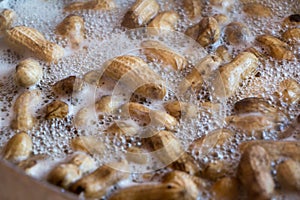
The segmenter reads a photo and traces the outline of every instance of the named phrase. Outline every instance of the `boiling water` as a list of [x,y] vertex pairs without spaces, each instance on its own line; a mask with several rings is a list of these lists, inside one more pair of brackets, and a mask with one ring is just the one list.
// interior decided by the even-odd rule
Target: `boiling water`
[[[111,93],[111,91],[86,85],[83,92],[66,97],[57,97],[52,93],[51,86],[57,81],[72,75],[79,77],[92,70],[103,70],[104,63],[113,58],[120,55],[136,55],[146,60],[140,49],[140,43],[148,39],[155,39],[160,40],[175,51],[185,56],[189,62],[189,67],[182,72],[176,72],[160,67],[160,62],[148,62],[150,68],[159,74],[168,87],[168,93],[163,101],[146,100],[137,98],[136,100],[154,109],[159,109],[163,108],[162,104],[166,101],[175,99],[191,103],[200,107],[201,103],[208,100],[222,104],[222,114],[200,112],[194,119],[183,119],[175,132],[176,137],[180,139],[185,150],[193,140],[202,136],[218,128],[227,127],[236,133],[234,139],[224,146],[213,149],[209,155],[202,157],[193,155],[202,165],[209,161],[223,159],[232,162],[232,170],[231,174],[235,174],[235,168],[240,155],[236,149],[240,142],[254,139],[246,136],[240,131],[226,125],[223,121],[224,117],[231,114],[233,104],[237,101],[250,96],[263,97],[275,105],[275,101],[272,96],[281,81],[290,77],[300,82],[300,70],[299,61],[286,61],[280,62],[270,59],[259,65],[258,71],[260,75],[251,77],[244,81],[235,95],[227,100],[216,99],[210,90],[210,80],[208,76],[204,87],[200,94],[189,92],[185,94],[178,93],[178,85],[197,62],[202,58],[215,50],[216,46],[206,49],[202,48],[199,44],[182,34],[193,22],[187,19],[178,0],[159,1],[162,10],[175,10],[181,15],[181,19],[176,28],[177,32],[160,37],[147,35],[143,29],[129,31],[120,25],[124,15],[134,1],[126,1],[116,0],[117,8],[111,11],[79,11],[73,12],[85,18],[86,39],[80,50],[74,51],[67,47],[65,49],[65,57],[54,64],[39,63],[43,66],[44,75],[41,81],[30,89],[36,88],[42,90],[43,100],[36,110],[35,116],[38,120],[38,125],[27,133],[32,137],[34,145],[34,154],[45,154],[52,158],[63,158],[73,152],[69,144],[71,139],[83,135],[93,135],[98,137],[100,142],[106,144],[104,157],[96,158],[99,165],[124,156],[126,152],[125,146],[140,146],[139,138],[132,138],[131,143],[124,139],[117,138],[111,142],[101,133],[116,120],[120,119],[119,115],[106,116],[100,120],[94,118],[95,123],[89,130],[82,130],[74,126],[74,116],[81,108],[90,106],[100,97]],[[234,11],[229,12],[219,8],[212,7],[206,2],[204,16],[210,16],[216,13],[224,13],[230,17],[230,21],[240,21],[248,26],[252,34],[247,44],[238,46],[228,45],[222,38],[219,42],[227,47],[234,57],[244,49],[253,45],[255,36],[266,33],[279,37],[287,28],[281,26],[282,19],[291,14],[299,12],[300,8],[297,0],[281,1],[264,0],[259,2],[272,8],[273,15],[268,19],[251,17],[244,14],[240,5],[237,1],[234,6]],[[0,8],[11,8],[17,13],[17,19],[12,26],[23,25],[35,28],[44,34],[47,39],[63,46],[67,42],[58,38],[54,32],[56,25],[62,21],[69,13],[64,13],[63,8],[66,4],[74,1],[48,0],[20,0],[10,1],[0,2]],[[28,55],[20,55],[11,50],[1,40],[0,55],[0,109],[0,123],[1,129],[0,148],[16,133],[10,129],[10,124],[13,117],[12,106],[17,96],[25,90],[15,85],[13,78],[15,66]],[[70,115],[65,119],[44,120],[44,107],[55,99],[60,99],[69,104]],[[299,105],[291,105],[281,104],[280,109],[289,116],[290,122],[300,111]],[[132,166],[134,170],[149,171],[161,168],[152,163],[151,166]],[[264,133],[268,139],[276,139],[276,130],[270,130]],[[296,46],[292,51],[299,59],[300,47]],[[126,96],[126,89],[114,90],[120,92],[116,96]]]

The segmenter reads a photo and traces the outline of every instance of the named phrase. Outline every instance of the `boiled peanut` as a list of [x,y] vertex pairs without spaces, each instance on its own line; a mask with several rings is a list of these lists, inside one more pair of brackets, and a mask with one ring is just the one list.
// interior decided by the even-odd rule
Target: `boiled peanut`
[[19,162],[25,160],[29,157],[31,153],[33,148],[33,144],[31,139],[30,136],[25,133],[22,132],[13,136],[8,142],[4,148],[4,153],[3,151],[4,158],[12,162]]
[[253,3],[248,3],[243,6],[243,11],[248,15],[258,17],[265,17],[263,18],[270,17],[272,14],[272,10],[270,8],[259,3],[255,3],[257,2]]
[[295,29],[290,29],[283,33],[282,36],[283,39],[286,43],[291,44],[300,44],[300,28],[293,28]]
[[117,135],[133,136],[137,135],[140,129],[136,123],[127,121],[117,121],[114,123],[105,130],[105,133]]
[[155,35],[156,34],[164,33],[166,31],[174,31],[177,23],[179,20],[179,15],[174,11],[167,11],[160,13],[151,21],[147,27],[151,29],[148,30],[149,32]]
[[187,14],[189,18],[189,19],[194,20],[199,19],[197,18],[201,17],[202,12],[202,8],[203,6],[201,1],[197,0],[184,0],[183,3],[183,7]]
[[299,191],[300,189],[300,163],[289,159],[289,160],[284,161],[277,166],[277,175],[278,181],[281,187],[285,189],[291,190],[295,190]]
[[190,155],[186,153],[182,154],[177,160],[171,163],[168,167],[174,170],[178,170],[186,173],[192,175],[199,175],[199,168],[194,158]]
[[283,23],[288,25],[295,26],[299,25],[300,23],[300,14],[293,14],[289,16],[284,19]]
[[100,141],[94,136],[81,136],[71,140],[71,146],[74,151],[80,151],[85,152],[92,155],[98,155],[102,156],[104,153],[105,148],[104,144]]
[[235,0],[210,0],[208,1],[211,5],[222,8],[226,10],[230,10],[235,2]]
[[145,25],[152,19],[156,16],[160,8],[159,5],[156,0],[136,0],[136,1],[132,7],[130,9],[125,15],[122,24],[122,26],[129,28],[137,28]]
[[231,22],[233,23],[228,24],[225,29],[225,37],[228,42],[233,45],[236,45],[246,43],[248,42],[250,35],[251,37],[250,31],[247,26],[242,23],[238,22]]
[[38,165],[48,157],[44,155],[35,155],[37,156],[32,156],[27,159],[22,161],[18,163],[18,167],[23,170],[26,174],[33,177],[37,177],[38,176],[35,169]]
[[72,95],[72,93],[76,93],[82,90],[83,86],[83,82],[82,79],[78,78],[75,76],[70,76],[66,78],[59,81],[54,84],[52,88],[55,93],[59,95],[64,95],[69,94],[67,95]]
[[29,58],[22,61],[16,66],[15,78],[15,82],[19,85],[24,87],[28,87],[35,84],[41,79],[43,75],[43,71],[41,65],[40,67],[39,62],[33,59]]
[[216,52],[216,56],[220,57],[224,63],[227,63],[231,61],[232,60],[232,56],[228,51],[228,49],[224,46],[220,46],[216,49],[215,54]]
[[237,179],[232,177],[225,177],[221,179],[220,179],[216,182],[213,185],[211,189],[212,194],[214,199],[219,200],[231,200],[238,199],[239,193],[239,183]]
[[205,165],[203,170],[201,173],[201,177],[203,177],[210,180],[215,181],[228,175],[232,172],[232,167],[233,169],[232,163],[226,160],[218,160],[207,163],[206,165]]
[[64,8],[65,11],[69,11],[84,10],[110,10],[116,7],[115,2],[114,0],[90,0],[92,1],[82,2],[75,2],[68,5]]
[[12,10],[8,9],[4,9],[0,14],[0,32],[3,32],[8,29],[12,27],[11,26],[13,22],[16,17],[16,13]]
[[63,118],[64,118],[68,115],[69,109],[69,105],[64,102],[59,100],[55,100],[46,106],[46,119]]
[[220,30],[218,22],[212,17],[206,17],[202,19],[199,24],[199,33],[196,40],[204,47],[213,44],[220,39]]
[[181,120],[179,119],[191,118],[195,117],[197,114],[197,107],[194,105],[190,103],[178,101],[170,101],[165,103],[164,102],[164,107],[167,113],[174,117],[179,121]]
[[277,109],[262,98],[252,97],[248,98],[245,98],[239,101],[234,104],[234,112],[237,114],[242,114],[254,112],[259,112],[265,114],[278,112],[278,109]]
[[96,112],[111,113],[112,113],[120,106],[118,101],[117,98],[113,98],[113,97],[109,95],[101,97],[97,102],[96,100],[95,106]]

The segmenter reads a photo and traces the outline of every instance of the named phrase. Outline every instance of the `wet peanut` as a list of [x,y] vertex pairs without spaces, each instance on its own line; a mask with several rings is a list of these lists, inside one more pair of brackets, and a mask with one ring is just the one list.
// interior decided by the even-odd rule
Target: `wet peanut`
[[115,2],[114,0],[90,0],[92,1],[82,2],[75,2],[68,5],[64,8],[65,11],[69,11],[86,10],[110,10],[116,7]]
[[51,183],[62,187],[66,189],[74,182],[81,178],[82,174],[78,167],[76,165],[72,164],[61,164],[54,168],[48,175],[48,176],[47,180]]
[[129,175],[128,170],[128,165],[126,161],[105,165],[100,167],[92,173],[88,175],[83,177],[76,182],[72,185],[71,184],[70,190],[75,193],[79,194],[83,192],[85,197],[88,198],[100,198],[105,194],[107,189],[122,180],[127,179]]
[[126,156],[127,161],[143,165],[147,164],[149,161],[148,157],[146,153],[148,152],[144,149],[136,147],[131,147],[127,149]]
[[227,63],[231,61],[232,60],[232,56],[228,51],[228,49],[224,46],[220,46],[216,49],[215,54],[216,52],[216,56],[220,57],[222,59],[223,63]]
[[284,19],[283,23],[288,25],[291,26],[296,26],[300,24],[300,14],[293,14],[289,16]]
[[156,16],[160,8],[159,5],[156,0],[136,0],[136,2],[134,4],[125,15],[122,24],[122,26],[132,29],[133,28],[137,28],[145,25],[152,19]]
[[249,98],[245,98],[239,101],[234,104],[234,112],[237,114],[242,114],[254,112],[259,112],[265,114],[278,112],[277,108],[276,108],[267,102],[269,101],[264,100],[263,98],[251,97]]
[[133,136],[137,135],[140,129],[138,126],[135,122],[123,121],[116,121],[116,122],[111,125],[111,126],[106,129],[105,133],[116,135],[118,135]]
[[228,24],[225,29],[225,38],[230,44],[234,45],[243,44],[248,42],[250,35],[251,37],[250,31],[247,26],[242,23],[238,22],[233,22],[229,24]]
[[34,126],[36,120],[35,119],[32,114],[32,110],[35,105],[40,101],[41,92],[38,90],[34,90],[30,91],[26,91],[19,96],[16,100],[14,104],[13,109],[15,113],[15,117],[12,122],[11,127],[16,130],[26,131],[30,129]]
[[300,115],[298,115],[284,131],[279,134],[279,139],[287,138],[293,135],[294,133],[294,137],[297,139],[299,139],[299,135],[298,134],[300,131]]
[[161,13],[160,13],[151,21],[147,27],[150,28],[148,31],[153,34],[158,34],[163,33],[166,31],[174,31],[175,29],[175,27],[179,19],[179,15],[174,11],[165,11]]
[[293,53],[289,50],[288,49],[288,44],[287,44],[284,42],[273,36],[269,35],[263,35],[256,37],[256,41],[264,47],[265,47],[269,55],[274,58],[278,60],[292,60],[294,57]]
[[33,144],[31,138],[27,134],[22,132],[13,136],[8,142],[4,148],[4,152],[3,153],[4,159],[6,159],[10,161],[16,163],[25,160],[29,157],[31,153],[33,148]]
[[197,155],[201,156],[205,156],[209,154],[212,150],[218,146],[220,147],[230,140],[234,135],[234,133],[229,130],[225,129],[218,129],[216,130],[211,132],[204,136],[193,141],[189,148],[190,150],[191,151]]
[[243,186],[248,193],[250,195],[254,198],[270,198],[274,190],[275,185],[270,171],[270,159],[268,154],[266,150],[260,146],[256,145],[246,149],[241,158],[238,170],[238,176]]
[[75,76],[70,76],[66,78],[59,81],[54,84],[52,88],[55,93],[59,95],[72,95],[72,93],[76,93],[82,90],[83,86],[83,82],[82,79],[78,78]]
[[300,85],[296,80],[292,79],[286,79],[281,82],[280,81],[279,88],[278,93],[277,93],[279,97],[281,97],[283,101],[288,103],[289,104],[293,104],[299,102],[300,98]]
[[177,160],[171,163],[168,167],[174,170],[178,170],[186,173],[192,175],[199,175],[199,168],[194,158],[190,155],[186,153],[183,153]]
[[243,11],[248,15],[256,17],[264,17],[262,18],[270,17],[272,14],[272,10],[270,8],[263,5],[259,3],[248,3],[243,6]]
[[289,160],[284,161],[277,166],[277,175],[278,181],[281,187],[288,190],[293,190],[300,191],[300,163],[289,159]]
[[78,168],[82,173],[83,174],[88,173],[95,170],[96,168],[96,164],[94,160],[88,155],[84,153],[76,153],[68,162],[68,163],[73,164],[78,167]]
[[19,164],[18,162],[18,167],[23,170],[26,174],[33,177],[37,177],[37,175],[35,169],[39,164],[47,158],[45,155],[35,155],[37,156],[32,156],[27,159],[22,161]]
[[178,121],[172,116],[163,111],[157,110],[152,110],[147,107],[143,105],[138,103],[131,102],[122,106],[122,115],[125,116],[129,116],[141,126],[155,125],[159,126],[163,126],[167,128],[169,130],[173,130],[174,128],[178,123]]
[[0,13],[0,31],[1,33],[10,28],[11,28],[11,26],[13,22],[16,17],[16,13],[13,10],[5,9]]
[[222,14],[216,14],[212,16],[216,19],[216,20],[220,26],[222,26],[228,23],[229,19],[226,15]]
[[220,39],[220,30],[219,25],[215,18],[211,17],[204,17],[199,23],[199,24],[190,28],[186,31],[186,34],[194,39],[198,42],[204,47],[213,44]]
[[62,119],[66,117],[68,115],[69,109],[69,105],[64,102],[59,100],[55,100],[46,106],[46,119],[51,119],[58,118]]
[[229,97],[233,95],[235,91],[239,88],[240,83],[254,72],[258,66],[258,59],[254,54],[247,52],[242,52],[233,59],[230,63],[226,64],[219,68],[220,76],[220,80],[216,79],[213,83],[215,92],[218,97]]
[[33,55],[39,58],[48,62],[55,62],[64,56],[64,52],[63,48],[62,48],[56,44],[46,40],[42,34],[35,29],[24,26],[17,26],[13,28],[6,31],[6,39],[7,41],[11,46],[17,50],[28,50],[33,53]]
[[233,165],[229,161],[223,160],[215,160],[217,161],[213,161],[206,164],[202,172],[201,173],[201,177],[203,177],[210,180],[215,181],[219,179],[227,176],[231,173],[233,169]]
[[20,62],[16,67],[15,76],[15,80],[16,84],[23,87],[27,87],[31,86],[35,84],[41,79],[43,75],[43,71],[41,65],[40,67],[39,62],[33,59],[29,58]]
[[225,177],[221,179],[220,179],[216,182],[213,185],[211,189],[212,194],[214,199],[219,200],[231,200],[238,199],[239,193],[239,183],[237,179],[232,177]]
[[96,70],[92,70],[88,72],[84,75],[83,80],[87,83],[93,85],[98,86],[100,85],[100,81],[102,74],[100,71]]
[[201,1],[197,0],[184,0],[183,3],[183,7],[186,12],[188,17],[190,18],[188,19],[195,20],[201,17],[202,11],[202,6],[203,6]]
[[230,10],[235,2],[235,0],[209,0],[209,3],[214,6],[227,10]]
[[71,140],[71,146],[74,151],[80,151],[85,152],[91,155],[98,155],[102,156],[104,153],[105,147],[103,143],[98,139],[94,136],[81,136]]
[[115,58],[110,62],[105,70],[103,75],[116,81],[120,81],[121,83],[126,85],[133,92],[142,96],[154,99],[161,99],[165,96],[166,92],[166,88],[162,85],[160,77],[148,67],[148,65],[141,59],[135,56],[120,56]]
[[82,17],[75,15],[68,15],[56,28],[56,33],[60,35],[64,38],[67,38],[69,41],[73,49],[78,49],[83,41],[84,41],[85,35],[84,21]]
[[293,28],[295,29],[290,29],[283,33],[282,36],[283,39],[286,43],[291,44],[300,44],[300,28]]
[[104,96],[99,99],[99,100],[95,102],[95,107],[97,114],[98,112],[107,113],[113,113],[120,105],[119,106],[119,101],[115,98],[109,95],[108,96]]
[[187,60],[181,55],[173,51],[162,43],[154,40],[149,40],[147,41],[142,42],[141,47],[143,48],[143,52],[146,56],[149,61],[154,62],[156,61],[161,62],[163,67],[171,67],[171,69],[176,70],[181,70],[187,67]]
[[204,79],[205,76],[209,76],[212,71],[218,68],[221,62],[221,59],[217,56],[211,55],[209,55],[200,60],[200,62],[196,64],[195,68],[192,69],[192,70],[185,78],[180,84],[179,87],[180,92],[184,93],[191,88],[194,90],[197,90],[201,89]]
[[164,107],[167,113],[174,117],[179,121],[180,121],[180,119],[192,118],[196,116],[197,114],[197,106],[190,103],[178,101],[170,101],[165,103],[164,102]]

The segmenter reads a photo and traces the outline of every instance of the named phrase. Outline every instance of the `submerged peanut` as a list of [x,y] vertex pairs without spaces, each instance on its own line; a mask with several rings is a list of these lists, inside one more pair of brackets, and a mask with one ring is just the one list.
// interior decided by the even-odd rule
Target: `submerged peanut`
[[165,103],[164,102],[164,107],[167,113],[174,117],[179,121],[181,120],[179,119],[183,119],[196,117],[198,108],[197,110],[197,106],[190,103],[178,101],[170,101]]
[[16,17],[16,13],[12,10],[8,9],[4,9],[0,14],[0,33],[1,33],[10,28],[11,28],[11,26],[13,22]]
[[131,147],[127,149],[126,156],[127,161],[143,165],[147,164],[149,161],[149,159],[147,155],[148,152],[144,149],[136,147]]
[[19,162],[25,160],[29,157],[31,153],[33,148],[33,144],[31,139],[29,135],[25,133],[22,132],[13,136],[8,142],[4,148],[4,152],[3,153],[4,159],[6,159],[12,162]]
[[226,15],[222,14],[216,14],[212,17],[214,17],[220,26],[222,26],[228,23],[229,19]]
[[197,0],[184,0],[183,3],[183,7],[187,14],[189,18],[189,19],[194,20],[199,19],[197,18],[201,17],[202,12],[202,8],[203,6],[201,1]]
[[113,96],[108,95],[101,97],[97,102],[96,100],[95,106],[96,112],[111,113],[113,113],[120,105],[119,106],[119,101],[115,98],[113,98]]
[[286,43],[291,44],[300,44],[300,28],[293,28],[295,29],[290,29],[283,33],[282,36],[283,39]]
[[56,32],[63,37],[68,39],[71,44],[71,47],[75,49],[78,49],[83,41],[85,37],[85,34],[84,21],[82,17],[75,15],[68,15],[56,28]]
[[270,8],[263,5],[259,3],[248,3],[243,6],[243,11],[248,15],[258,17],[265,17],[263,18],[270,17],[272,14],[272,10]]
[[180,157],[169,165],[168,164],[168,168],[170,168],[174,170],[178,170],[186,173],[190,175],[199,175],[199,169],[198,165],[196,161],[192,156],[187,153],[183,153]]
[[91,155],[98,155],[102,156],[104,153],[105,147],[103,142],[102,142],[94,136],[81,136],[71,140],[71,146],[74,151],[80,151],[85,152]]
[[36,172],[36,168],[40,167],[42,162],[47,159],[47,156],[43,155],[36,155],[29,157],[29,158],[18,163],[18,167],[23,170],[26,174],[33,177],[37,177],[38,176]]
[[221,58],[223,62],[223,63],[227,63],[231,61],[232,59],[232,55],[228,52],[228,48],[227,48],[224,46],[219,46],[216,50],[215,52],[217,56]]
[[35,29],[24,26],[17,26],[13,28],[6,31],[6,39],[9,44],[13,47],[18,50],[28,50],[34,54],[37,57],[48,62],[56,61],[63,57],[64,53],[64,49],[59,46],[58,45],[47,40],[45,38],[42,34]]
[[235,0],[209,0],[208,2],[212,5],[223,9],[226,10],[230,10],[233,6],[233,5],[235,2]]
[[88,173],[96,169],[96,163],[91,156],[87,155],[88,154],[82,153],[81,152],[76,154],[68,161],[68,163],[73,164],[78,167],[78,168],[82,173],[83,174]]
[[75,2],[68,5],[64,8],[65,11],[69,11],[86,10],[110,10],[116,7],[115,2],[114,0],[90,0],[92,1],[82,2]]
[[147,27],[150,28],[149,31],[154,34],[158,34],[163,33],[166,31],[174,31],[175,29],[175,27],[179,19],[179,15],[174,11],[167,11],[160,13],[151,21]]
[[100,198],[105,194],[107,189],[122,180],[127,179],[129,175],[128,170],[128,165],[126,161],[121,161],[123,162],[113,163],[108,164],[110,165],[105,165],[100,167],[92,173],[88,175],[83,177],[73,184],[70,188],[71,191],[75,193],[79,194],[83,192],[85,197],[88,198]]
[[14,104],[13,109],[15,113],[15,117],[13,120],[11,125],[13,129],[17,130],[26,131],[30,129],[34,126],[36,120],[35,119],[32,114],[32,110],[35,105],[40,101],[41,92],[38,90],[33,90],[31,91],[26,91],[19,96],[16,100]]
[[217,161],[212,161],[206,164],[202,172],[201,173],[201,177],[203,177],[210,180],[215,181],[221,178],[228,176],[233,170],[233,165],[227,160],[215,160]]
[[137,28],[145,25],[152,19],[156,16],[160,8],[159,5],[156,0],[136,0],[136,2],[134,4],[125,15],[122,24],[122,26],[124,26],[128,28]]
[[41,79],[43,75],[43,71],[41,66],[40,66],[38,61],[34,60],[34,59],[29,58],[20,62],[16,67],[15,78],[15,82],[18,83],[16,84],[24,87],[28,87],[31,86],[35,84]]
[[120,135],[129,136],[129,137],[137,135],[140,129],[140,128],[135,122],[129,121],[115,121],[115,123],[114,123],[105,130],[105,133],[116,135]]
[[300,24],[300,14],[293,14],[289,16],[284,19],[283,23],[288,25],[291,26],[289,25],[293,26],[296,26]]
[[141,47],[143,48],[143,52],[146,56],[148,60],[153,62],[157,61],[162,62],[162,66],[165,67],[170,67],[174,70],[181,70],[187,67],[187,60],[181,55],[175,52],[168,47],[163,44],[163,43],[153,40],[149,40],[147,41],[142,42]]
[[64,102],[59,100],[55,100],[46,106],[46,119],[63,118],[64,118],[68,115],[69,109],[69,105]]
[[238,172],[238,176],[243,186],[247,191],[249,196],[250,194],[252,198],[270,198],[273,192],[274,192],[275,184],[272,177],[270,170],[271,170],[271,166],[269,156],[265,149],[258,145],[247,148],[245,152],[244,152],[240,161]]
[[277,175],[278,181],[281,187],[288,190],[293,190],[300,191],[300,163],[289,159],[289,160],[284,161],[277,166]]
[[239,183],[237,179],[232,177],[225,177],[221,179],[220,179],[212,185],[211,192],[215,200],[231,200],[238,199],[239,195]]
[[252,97],[248,97],[250,98],[245,98],[239,101],[234,104],[234,112],[237,114],[242,114],[254,112],[259,112],[264,114],[273,113],[275,114],[278,110],[267,101],[262,98]]
[[247,26],[242,23],[238,22],[233,22],[229,24],[228,24],[225,29],[225,37],[228,42],[233,45],[243,44],[248,42],[249,40],[250,35],[251,37],[250,31]]
[[276,59],[281,60],[290,60],[294,59],[294,57],[293,52],[288,49],[289,45],[284,42],[273,36],[269,35],[263,35],[256,37],[256,41],[257,41],[264,47],[265,47],[269,55]]
[[59,81],[54,84],[52,88],[55,93],[59,95],[72,95],[72,93],[76,93],[82,90],[83,86],[83,82],[82,79],[78,78],[75,76],[70,76],[66,78]]
[[161,78],[153,71],[149,67],[141,58],[134,56],[120,56],[113,59],[108,65],[105,70],[103,75],[116,81],[118,81],[127,86],[130,91],[140,95],[144,97],[155,99],[163,99],[166,94],[166,89],[162,82]]
[[254,54],[247,52],[242,52],[233,59],[230,63],[226,64],[219,68],[220,76],[220,80],[216,79],[213,83],[215,92],[218,97],[229,97],[233,95],[235,91],[239,88],[240,83],[254,72],[258,66],[258,59]]
[[296,80],[292,79],[286,79],[281,82],[280,81],[279,88],[278,93],[277,93],[279,97],[281,97],[283,101],[289,103],[289,104],[293,104],[296,103],[300,101],[300,85]]

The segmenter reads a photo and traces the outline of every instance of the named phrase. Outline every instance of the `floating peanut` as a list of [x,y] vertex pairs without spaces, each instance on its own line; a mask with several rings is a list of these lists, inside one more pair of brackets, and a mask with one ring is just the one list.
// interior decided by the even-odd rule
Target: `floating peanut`
[[171,163],[168,167],[174,170],[178,170],[186,173],[192,175],[199,175],[199,168],[195,160],[192,156],[187,153],[182,154],[177,160]]
[[63,57],[64,53],[64,51],[61,47],[56,44],[46,40],[42,34],[35,29],[24,26],[17,26],[13,28],[6,31],[6,39],[11,46],[18,50],[28,50],[34,54],[37,57],[48,62],[56,61]]
[[209,76],[212,71],[218,68],[221,62],[221,59],[217,56],[211,55],[209,55],[200,60],[200,61],[185,78],[180,84],[179,88],[180,92],[185,93],[188,89],[192,88],[194,90],[198,90],[201,88],[204,81],[204,77],[207,76]]
[[222,14],[216,14],[212,17],[214,17],[220,26],[222,26],[228,23],[229,19],[226,15]]
[[282,98],[283,101],[289,104],[293,104],[299,102],[300,100],[300,85],[296,80],[292,79],[286,79],[279,83],[278,93],[277,91],[276,94],[276,95]]
[[37,83],[42,77],[43,76],[43,72],[42,68],[39,64],[39,62],[33,59],[29,58],[20,62],[16,67],[15,78],[15,82],[19,85],[24,87],[28,87],[33,85]]
[[165,103],[164,102],[164,107],[167,113],[174,117],[179,121],[180,121],[180,119],[192,118],[196,117],[197,113],[197,106],[190,103],[178,101],[170,101]]
[[78,49],[83,41],[84,41],[85,35],[84,21],[82,17],[75,15],[68,15],[56,28],[56,32],[63,37],[68,39],[71,44],[71,47],[75,49]]
[[285,42],[289,44],[300,44],[300,28],[293,28],[295,29],[290,29],[283,33],[282,37]]
[[75,193],[79,194],[83,192],[85,197],[88,198],[100,198],[105,194],[107,189],[122,180],[127,179],[129,175],[128,170],[128,165],[126,161],[121,161],[123,162],[114,163],[108,164],[110,165],[105,165],[100,167],[92,173],[88,175],[83,177],[73,184],[70,188],[71,191]]
[[103,142],[102,142],[94,136],[81,136],[71,140],[71,146],[74,151],[80,151],[85,152],[91,155],[98,155],[102,156],[104,153],[105,147]]
[[141,126],[154,125],[163,126],[167,128],[169,130],[173,130],[178,123],[176,119],[172,116],[163,111],[157,110],[152,110],[147,107],[143,105],[138,103],[131,102],[122,106],[122,115],[125,116],[129,116],[134,120]]
[[221,178],[228,176],[233,170],[233,164],[226,160],[215,160],[217,161],[212,161],[208,163],[204,166],[204,170],[201,173],[201,177],[203,177],[210,180],[215,181]]
[[6,159],[12,162],[19,162],[25,160],[29,157],[31,153],[33,148],[33,144],[31,138],[27,134],[22,132],[13,136],[8,142],[4,148],[4,152],[3,153],[4,159]]
[[135,122],[129,121],[116,121],[116,122],[111,125],[111,126],[106,129],[105,133],[116,135],[120,135],[129,136],[129,137],[137,135],[140,129],[140,128]]
[[215,54],[216,52],[216,56],[220,57],[222,59],[223,63],[227,63],[231,61],[232,60],[232,56],[228,51],[228,49],[224,46],[220,46],[216,49]]
[[5,9],[0,13],[0,32],[3,32],[8,29],[12,27],[11,26],[13,22],[16,17],[16,13],[13,10]]
[[64,102],[59,100],[55,100],[46,106],[46,119],[63,118],[64,118],[68,115],[69,109],[69,105]]
[[114,0],[90,0],[92,1],[82,2],[75,2],[68,5],[64,8],[65,11],[69,11],[86,10],[110,10],[116,7],[115,2]]
[[245,98],[239,101],[234,104],[234,112],[237,114],[241,114],[255,112],[259,112],[265,114],[278,112],[278,109],[273,106],[267,101],[262,98],[252,97],[248,98]]
[[234,3],[235,3],[235,0],[209,0],[208,2],[212,5],[226,10],[230,10],[232,8]]
[[299,139],[299,135],[298,134],[296,134],[300,132],[300,114],[299,114],[284,131],[280,133],[279,138],[280,139],[287,138],[293,135],[294,133],[295,135],[293,136],[297,139]]
[[156,16],[160,8],[159,5],[156,0],[136,0],[136,1],[132,7],[130,9],[125,15],[122,24],[122,26],[129,28],[137,28],[145,25],[152,19]]
[[265,17],[263,18],[270,17],[272,14],[272,10],[270,8],[263,5],[259,3],[248,3],[243,6],[243,11],[248,15],[258,17]]
[[200,23],[190,28],[186,31],[186,34],[194,39],[198,42],[204,47],[213,44],[220,39],[220,30],[219,25],[215,18],[211,17],[204,17],[200,22]]
[[257,41],[264,47],[265,47],[269,55],[276,59],[281,60],[292,60],[294,57],[293,53],[289,50],[288,49],[289,45],[284,42],[273,36],[269,35],[263,35],[256,37],[256,41]]
[[289,159],[289,160],[284,161],[277,166],[277,175],[278,181],[281,187],[285,189],[292,190],[300,191],[300,163]]
[[148,60],[153,62],[156,61],[162,62],[162,66],[165,67],[170,67],[174,70],[181,70],[187,67],[187,60],[181,55],[175,52],[160,42],[153,40],[149,40],[147,41],[142,42],[141,47],[143,48],[143,52],[146,56]]
[[259,51],[255,48],[254,47],[250,47],[250,48],[245,49],[245,52],[249,52],[253,54],[258,58],[259,58],[260,62],[264,62],[265,58],[266,59],[264,55]]
[[200,157],[208,155],[212,150],[218,146],[220,147],[230,140],[234,135],[234,133],[229,130],[225,129],[218,129],[214,131],[213,131],[202,137],[193,141],[189,148],[191,152],[195,153],[197,155],[202,156]]
[[82,79],[78,78],[75,76],[70,76],[66,78],[59,81],[54,84],[52,88],[55,93],[59,95],[72,95],[72,93],[76,93],[82,90],[83,86],[83,82]]
[[96,100],[95,106],[96,112],[108,113],[112,113],[121,105],[119,105],[120,103],[118,99],[113,97],[113,96],[108,95],[101,97],[97,102]]
[[239,88],[240,83],[254,72],[258,66],[258,59],[254,54],[247,52],[242,52],[233,59],[230,63],[226,64],[219,68],[220,76],[220,82],[216,79],[213,83],[215,92],[218,97],[229,97],[233,95],[235,91]]
[[84,75],[83,80],[88,83],[92,85],[99,86],[100,84],[100,82],[102,74],[99,70],[92,70],[88,72]]
[[15,117],[13,120],[11,125],[13,129],[24,131],[26,131],[32,128],[34,128],[33,127],[35,123],[35,119],[32,115],[31,109],[40,101],[41,92],[38,90],[34,90],[30,91],[26,91],[19,96],[15,101],[13,109],[15,113]]
[[88,173],[96,169],[96,164],[94,160],[89,155],[79,152],[81,153],[76,153],[68,162],[68,163],[76,165],[83,174]]
[[19,164],[18,162],[18,167],[23,170],[28,175],[33,177],[37,177],[36,169],[34,168],[38,168],[39,164],[47,158],[45,155],[35,155],[37,156],[32,156],[27,159],[22,161]]
[[137,94],[150,98],[155,99],[163,99],[166,93],[166,88],[162,85],[160,77],[156,73],[152,71],[146,63],[141,59],[135,56],[120,56],[113,59],[107,67],[104,72],[104,76],[112,79],[116,81],[119,81],[124,84],[132,90]]
[[201,1],[197,0],[184,0],[183,3],[183,7],[187,14],[189,18],[189,19],[194,20],[199,19],[197,18],[201,17],[202,11],[202,6],[203,6]]
[[248,42],[250,35],[251,37],[250,31],[247,26],[242,23],[238,22],[233,22],[229,24],[228,24],[225,29],[225,37],[228,42],[233,45],[243,44]]
[[293,14],[289,16],[284,19],[283,23],[288,25],[295,26],[299,25],[300,23],[300,14]]
[[166,31],[174,31],[175,29],[175,27],[179,19],[179,15],[174,11],[167,11],[160,13],[151,21],[147,27],[149,28],[150,33],[154,34],[158,34],[163,33]]
[[249,148],[253,146],[258,145],[264,148],[267,152],[268,153],[271,160],[277,160],[281,158],[290,158],[296,161],[300,161],[300,143],[295,141],[271,141],[258,140],[254,141],[251,141],[242,143],[239,147],[241,152],[244,152],[249,146]]
[[256,145],[248,148],[244,152],[240,161],[238,172],[238,176],[243,186],[247,191],[249,196],[250,194],[254,198],[264,198],[269,199],[274,191],[275,185],[270,171],[271,169],[270,159],[268,154],[266,150],[260,146]]
[[237,179],[232,177],[225,177],[221,179],[220,179],[212,185],[211,192],[212,194],[214,199],[219,200],[229,200],[238,199],[239,193],[239,183]]

